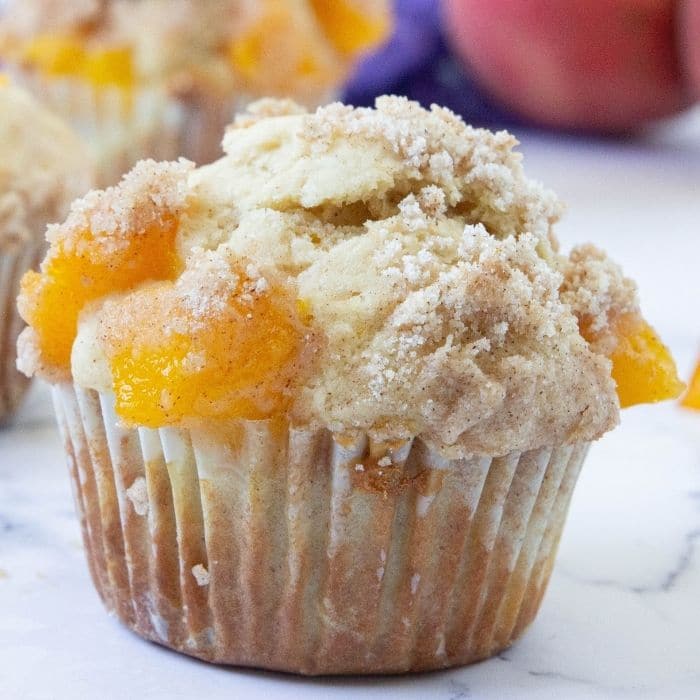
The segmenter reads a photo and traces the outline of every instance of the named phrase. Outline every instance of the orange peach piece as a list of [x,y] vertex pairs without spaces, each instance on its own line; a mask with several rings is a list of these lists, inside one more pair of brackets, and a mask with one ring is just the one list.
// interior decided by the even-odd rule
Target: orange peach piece
[[152,226],[145,231],[126,238],[121,247],[103,249],[104,239],[99,233],[83,232],[76,243],[68,247],[63,244],[52,247],[42,265],[40,272],[30,271],[22,279],[18,306],[23,319],[36,331],[43,360],[55,368],[68,370],[80,312],[90,302],[111,293],[129,290],[144,281],[170,279],[176,276],[180,264],[174,249],[178,222],[171,218]]
[[690,381],[688,390],[681,402],[684,407],[700,410],[700,364],[699,362]]
[[46,75],[53,76],[73,77],[85,80],[98,88],[111,87],[118,87],[125,89],[131,88],[135,80],[132,51],[127,47],[114,47],[99,49],[87,49],[79,38],[67,36],[40,35],[28,42],[23,49],[22,56],[24,61]]
[[644,403],[652,403],[679,397],[684,387],[678,376],[675,363],[668,349],[651,326],[633,313],[621,317],[615,324],[615,329],[618,339],[618,345],[610,358],[613,364],[612,377],[616,381],[619,400],[622,408]]
[[353,55],[360,51],[367,49],[377,44],[387,36],[390,28],[390,18],[386,12],[380,11],[373,14],[364,10],[345,0],[336,0],[332,2],[325,0],[311,0],[310,4],[319,22],[330,40],[339,51],[347,55]]
[[557,127],[615,132],[628,130],[648,121],[675,113],[689,103],[689,90],[684,80],[676,42],[677,1],[669,0],[484,0],[445,0],[446,24],[456,50],[476,78],[505,106],[536,122]]
[[202,317],[193,314],[172,283],[163,282],[141,290],[121,300],[106,303],[102,313],[105,346],[111,369],[118,415],[129,424],[150,427],[162,427],[190,418],[226,418],[263,419],[282,412],[290,402],[290,388],[300,374],[313,334],[305,325],[303,311],[281,286],[275,285],[257,299],[242,293],[245,273],[239,271],[240,285],[235,291],[217,299],[217,311]]
[[111,48],[89,53],[86,58],[83,74],[85,78],[97,87],[118,87],[127,90],[133,86],[135,81],[135,75],[132,52],[129,48]]
[[74,38],[49,35],[39,35],[27,43],[23,50],[23,58],[26,62],[46,75],[53,76],[76,76],[82,73],[86,57],[86,52],[81,42]]

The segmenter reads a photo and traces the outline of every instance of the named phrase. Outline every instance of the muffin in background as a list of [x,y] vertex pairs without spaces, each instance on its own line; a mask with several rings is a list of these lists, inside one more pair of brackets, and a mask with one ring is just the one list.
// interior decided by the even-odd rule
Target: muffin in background
[[532,621],[544,596],[572,491],[590,443],[618,424],[620,406],[674,398],[682,388],[669,352],[640,314],[635,286],[604,253],[588,244],[562,254],[552,230],[561,210],[555,195],[526,177],[512,135],[471,128],[449,110],[383,96],[372,110],[333,104],[310,114],[289,103],[258,102],[226,132],[223,159],[196,170],[191,162],[141,162],[115,187],[77,201],[65,223],[51,230],[52,246],[39,272],[25,275],[18,306],[29,325],[19,342],[22,369],[50,380],[93,579],[107,608],[143,637],[209,661],[314,674],[418,671],[471,663],[511,645]]
[[24,324],[17,312],[15,301],[19,288],[19,280],[27,270],[38,265],[45,251],[46,244],[44,236],[47,224],[65,218],[72,199],[87,192],[91,184],[91,166],[86,147],[68,127],[24,92],[10,85],[10,80],[0,74],[0,424],[10,418],[25,392],[29,380],[15,368],[17,338]]
[[235,112],[257,96],[291,97],[312,107],[329,99],[347,76],[358,55],[380,42],[390,29],[389,0],[342,0],[330,3],[325,0],[79,0],[16,0],[9,2],[0,24],[0,58],[19,80],[91,140],[96,153],[101,185],[113,184],[140,158],[168,159],[184,156],[203,164],[221,155],[220,134]]

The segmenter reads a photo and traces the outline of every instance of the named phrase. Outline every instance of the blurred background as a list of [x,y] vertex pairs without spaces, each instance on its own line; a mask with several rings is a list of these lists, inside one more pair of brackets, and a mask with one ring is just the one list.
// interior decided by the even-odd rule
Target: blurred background
[[392,37],[381,49],[361,64],[345,93],[349,101],[368,105],[376,94],[388,92],[404,94],[423,103],[436,102],[450,107],[472,122],[494,126],[536,126],[590,134],[631,134],[654,122],[686,111],[700,95],[700,2],[693,0],[520,0],[395,0],[396,26]]

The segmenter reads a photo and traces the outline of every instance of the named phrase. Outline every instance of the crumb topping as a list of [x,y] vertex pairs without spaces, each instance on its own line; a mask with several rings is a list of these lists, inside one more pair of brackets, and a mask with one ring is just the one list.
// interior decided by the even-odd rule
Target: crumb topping
[[609,355],[616,345],[614,322],[623,315],[636,313],[639,306],[636,284],[630,278],[625,278],[619,265],[610,260],[602,250],[588,244],[573,249],[564,267],[564,280],[561,290],[562,299],[569,304],[592,338],[598,352]]
[[[226,372],[269,348],[296,347],[290,356],[281,351],[278,377],[297,378],[284,409],[294,425],[323,425],[335,431],[366,431],[379,442],[419,437],[447,455],[494,454],[596,438],[617,424],[619,409],[612,363],[616,316],[640,318],[634,286],[603,253],[588,245],[561,255],[552,228],[561,211],[556,196],[525,176],[513,136],[471,128],[445,108],[426,110],[400,97],[383,97],[372,110],[335,104],[308,115],[289,103],[263,102],[226,133],[224,159],[193,171],[190,165],[145,165],[109,195],[93,195],[77,207],[68,224],[54,230],[53,245],[67,239],[99,210],[111,211],[111,224],[102,227],[119,240],[121,230],[134,228],[132,205],[138,200],[151,222],[164,201],[177,204],[185,196],[189,205],[180,215],[175,246],[184,267],[172,284],[135,286],[127,295],[116,293],[82,313],[73,350],[72,374],[77,383],[101,390],[115,388],[115,356],[122,352],[134,362],[119,365],[120,379],[130,391],[143,384],[142,367],[157,368],[146,384],[157,393],[156,426],[163,415],[203,416],[198,397],[206,387],[217,396]],[[193,404],[173,414],[172,371],[186,389],[194,375],[207,380],[191,390]],[[156,197],[138,173],[164,168],[147,182],[172,180]],[[626,350],[617,376],[634,377],[636,359]],[[296,298],[280,316],[271,304],[277,299]],[[287,323],[290,330],[281,346],[273,337]],[[298,352],[304,352],[304,372],[299,374]],[[177,354],[176,370],[163,371]],[[177,336],[175,350],[166,339]]]
[[286,99],[264,98],[249,105],[246,111],[237,113],[234,118],[231,128],[247,128],[260,121],[272,117],[276,117],[305,114],[306,110],[293,100],[288,98]]
[[144,477],[139,476],[135,479],[130,487],[126,490],[126,494],[134,509],[137,515],[142,516],[147,516],[149,509],[149,503],[147,483]]
[[[177,162],[166,162],[160,163],[150,160],[141,161],[124,177],[119,185],[103,190],[95,190],[73,203],[66,222],[48,227],[47,237],[50,243],[59,242],[63,251],[105,258],[124,248],[130,238],[144,233],[154,225],[162,225],[166,219],[179,217],[185,207],[188,194],[187,176],[195,166],[189,161],[182,159]],[[85,235],[87,231],[100,234],[88,240]],[[96,243],[99,247],[99,252],[95,251]]]
[[192,567],[191,571],[197,583],[201,587],[208,586],[210,582],[210,575],[208,571],[203,564],[198,564]]

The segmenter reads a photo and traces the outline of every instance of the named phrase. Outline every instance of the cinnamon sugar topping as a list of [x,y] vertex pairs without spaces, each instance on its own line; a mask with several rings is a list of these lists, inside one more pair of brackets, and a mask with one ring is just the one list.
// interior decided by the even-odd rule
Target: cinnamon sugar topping
[[[400,97],[383,97],[372,110],[334,104],[307,115],[291,104],[264,102],[225,134],[225,158],[195,171],[188,165],[142,165],[119,191],[86,199],[53,235],[54,245],[99,215],[118,241],[122,231],[155,219],[161,209],[189,205],[180,218],[176,247],[185,269],[174,283],[171,314],[150,313],[168,324],[185,322],[187,333],[199,333],[197,323],[216,330],[234,302],[238,337],[264,344],[284,318],[291,319],[286,341],[307,359],[284,408],[295,425],[323,425],[337,432],[365,431],[380,442],[420,438],[450,457],[475,453],[492,455],[596,438],[616,424],[619,408],[609,355],[611,319],[620,314],[639,314],[634,286],[602,252],[583,246],[567,257],[560,253],[552,229],[561,209],[556,196],[525,176],[513,136],[470,127],[446,108],[425,109]],[[114,358],[141,334],[144,300],[156,310],[152,288],[146,285],[83,314],[73,354],[73,377],[80,383],[105,391],[114,380],[94,368],[106,366],[98,319],[114,319],[107,355]],[[210,345],[205,333],[182,345],[182,328],[164,329],[178,334],[178,375],[185,381],[194,372],[218,382],[209,351],[216,346],[216,362],[224,368],[228,346],[241,363],[240,345]],[[281,293],[296,299],[296,313],[287,305],[282,316],[269,315]],[[158,167],[162,187],[146,186],[141,174]],[[266,335],[245,336],[247,324],[268,323]],[[129,332],[116,331],[118,318],[133,318]],[[392,473],[393,465],[379,461],[370,473]],[[597,330],[591,342],[579,330],[583,321]],[[282,353],[279,377],[296,366]],[[155,368],[162,359],[151,346],[144,350]],[[159,410],[172,416],[172,406],[158,394]],[[137,215],[124,203],[151,202]],[[356,465],[356,479],[368,474],[368,464]]]

